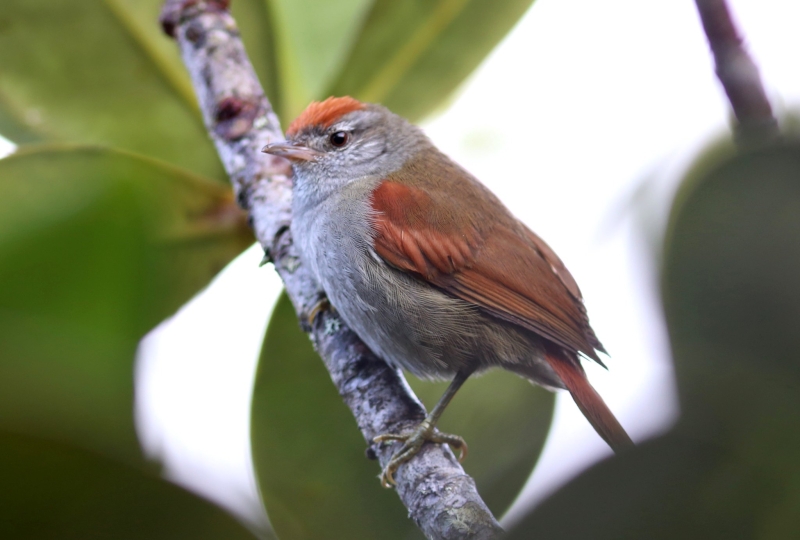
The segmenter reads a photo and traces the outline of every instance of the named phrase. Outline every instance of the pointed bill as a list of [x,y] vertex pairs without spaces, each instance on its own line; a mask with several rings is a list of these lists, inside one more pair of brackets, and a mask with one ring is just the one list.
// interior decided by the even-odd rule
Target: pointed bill
[[288,141],[282,141],[266,145],[262,148],[262,152],[285,158],[294,162],[311,161],[315,161],[322,153],[299,144],[294,144]]

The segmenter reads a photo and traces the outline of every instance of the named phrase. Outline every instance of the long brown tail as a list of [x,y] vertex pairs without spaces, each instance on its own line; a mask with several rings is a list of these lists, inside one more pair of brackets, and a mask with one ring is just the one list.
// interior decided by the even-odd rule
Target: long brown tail
[[589,382],[583,370],[577,362],[572,362],[548,351],[546,355],[546,360],[561,379],[571,394],[578,407],[596,431],[608,444],[617,453],[634,445],[629,436],[600,396]]

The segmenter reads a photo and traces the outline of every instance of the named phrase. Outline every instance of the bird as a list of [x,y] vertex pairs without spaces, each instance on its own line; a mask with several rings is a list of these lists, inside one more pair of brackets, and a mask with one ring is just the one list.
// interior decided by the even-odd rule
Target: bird
[[448,444],[465,456],[466,444],[459,436],[439,432],[434,427],[450,401],[469,376],[494,368],[506,369],[550,390],[566,388],[597,433],[618,453],[634,443],[588,380],[581,363],[585,358],[603,365],[598,353],[607,353],[591,327],[578,285],[554,250],[510,212],[496,196],[477,179],[435,147],[421,129],[379,104],[364,103],[347,95],[311,103],[288,127],[285,140],[266,145],[261,151],[290,160],[292,168],[292,235],[301,255],[340,317],[374,353],[390,365],[424,379],[452,381],[438,403],[413,431],[375,436],[374,443],[402,442],[381,473],[381,482],[388,487],[395,484],[394,474],[428,442]]

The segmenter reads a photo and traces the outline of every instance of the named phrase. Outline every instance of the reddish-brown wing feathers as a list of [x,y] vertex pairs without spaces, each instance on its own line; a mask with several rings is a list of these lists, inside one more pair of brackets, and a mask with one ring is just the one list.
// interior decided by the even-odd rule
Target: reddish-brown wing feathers
[[526,230],[528,237],[542,256],[548,263],[574,298],[581,299],[582,297],[580,290],[576,282],[561,260],[543,239],[542,239],[532,231]]
[[364,104],[357,100],[348,96],[343,97],[331,97],[321,102],[312,102],[291,124],[286,132],[287,137],[291,138],[304,128],[308,126],[315,126],[328,127],[344,115],[364,108]]
[[446,215],[449,208],[436,208],[436,202],[424,191],[398,182],[384,181],[373,194],[372,205],[376,213],[375,248],[379,255],[397,267],[415,273],[432,282],[443,275],[449,275],[462,270],[474,260],[474,251],[479,241],[477,231],[469,228],[460,234],[453,227],[453,219]]
[[413,163],[390,175],[373,193],[372,206],[375,211],[374,249],[382,258],[397,268],[410,272],[451,294],[479,306],[493,315],[533,331],[569,351],[580,352],[599,361],[595,351],[603,349],[589,326],[575,281],[558,258],[546,244],[516,220],[488,190],[438,152],[428,151],[417,155]]
[[374,248],[378,255],[397,268],[411,273],[452,295],[477,305],[492,315],[519,325],[545,338],[545,359],[570,392],[580,409],[601,437],[616,451],[632,445],[632,441],[587,379],[576,353],[581,352],[600,362],[594,350],[604,350],[590,328],[577,284],[562,262],[545,242],[511,216],[496,198],[468,174],[435,150],[422,151],[408,164],[382,182],[373,193],[371,202],[374,212]]

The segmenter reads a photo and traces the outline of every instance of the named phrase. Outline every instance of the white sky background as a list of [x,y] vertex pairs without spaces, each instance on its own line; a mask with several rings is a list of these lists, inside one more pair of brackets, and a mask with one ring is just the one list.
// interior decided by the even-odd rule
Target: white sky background
[[[423,127],[437,145],[489,186],[521,218],[559,253],[581,286],[594,329],[610,353],[609,372],[587,365],[591,380],[636,441],[664,430],[677,414],[671,370],[656,295],[652,248],[641,231],[660,224],[671,188],[698,145],[727,129],[728,105],[716,78],[705,38],[691,0],[660,2],[633,0],[538,0],[526,17],[465,85],[448,109]],[[252,474],[248,436],[250,391],[262,335],[281,284],[270,267],[258,268],[261,254],[255,247],[234,261],[208,289],[143,341],[138,369],[138,421],[146,450],[164,460],[171,477],[259,522],[259,506]],[[800,103],[800,3],[795,0],[731,0],[731,4],[779,112]],[[540,461],[523,494],[526,504],[535,503],[581,470],[610,453],[565,393],[558,395],[554,427]],[[651,204],[630,201],[647,182]],[[508,518],[519,517],[524,505],[519,503]]]

